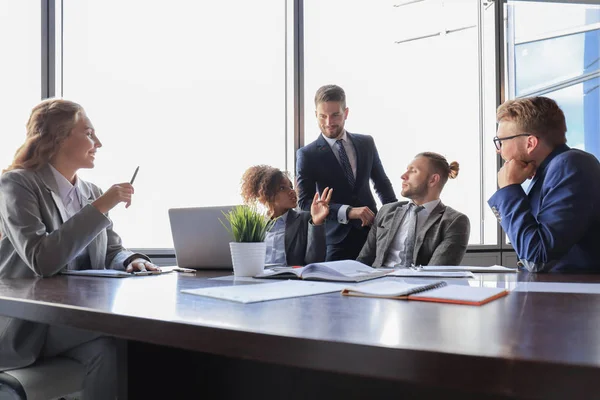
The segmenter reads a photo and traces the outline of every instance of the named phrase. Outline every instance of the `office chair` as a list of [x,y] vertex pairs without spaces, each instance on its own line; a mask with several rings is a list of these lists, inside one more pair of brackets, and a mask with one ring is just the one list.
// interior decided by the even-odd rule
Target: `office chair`
[[62,357],[54,357],[38,361],[32,365],[23,368],[5,371],[0,373],[0,400],[41,400],[60,399],[66,396],[72,395],[82,390],[85,373],[83,366],[74,360]]

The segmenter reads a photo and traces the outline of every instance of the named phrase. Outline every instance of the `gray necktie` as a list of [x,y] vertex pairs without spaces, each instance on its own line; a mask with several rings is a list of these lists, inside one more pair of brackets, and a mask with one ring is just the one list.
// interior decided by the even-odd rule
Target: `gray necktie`
[[407,268],[412,266],[413,262],[413,257],[416,238],[417,218],[417,214],[425,207],[421,206],[417,206],[413,203],[410,203],[406,216],[408,219],[408,233],[404,243],[403,255],[402,260],[402,266]]
[[355,184],[355,179],[349,159],[346,152],[343,144],[344,140],[339,138],[335,143],[337,147],[340,159],[340,163],[344,171],[347,180],[350,186],[353,188]]

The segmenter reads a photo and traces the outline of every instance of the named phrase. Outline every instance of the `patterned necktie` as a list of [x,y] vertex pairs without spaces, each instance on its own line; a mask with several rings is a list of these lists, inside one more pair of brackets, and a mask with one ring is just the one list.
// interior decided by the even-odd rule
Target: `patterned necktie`
[[408,227],[408,231],[407,236],[404,242],[404,247],[403,252],[402,263],[403,267],[408,268],[413,265],[413,257],[416,238],[417,218],[417,214],[425,207],[421,206],[417,206],[413,203],[410,203],[408,211],[407,209]]
[[337,147],[341,165],[344,171],[347,180],[350,186],[353,188],[355,184],[355,179],[350,162],[349,160],[343,144],[344,140],[339,138],[335,143]]

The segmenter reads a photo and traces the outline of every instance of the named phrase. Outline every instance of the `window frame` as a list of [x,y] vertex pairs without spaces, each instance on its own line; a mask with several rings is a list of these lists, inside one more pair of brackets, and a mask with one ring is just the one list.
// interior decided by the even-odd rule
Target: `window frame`
[[[295,175],[296,151],[305,144],[305,133],[304,118],[305,114],[304,71],[304,0],[285,0],[286,16],[285,30],[286,34],[286,139],[285,159],[286,167],[290,172]],[[62,22],[63,0],[41,0],[41,10],[42,76],[41,99],[62,95],[62,45],[63,41]],[[479,40],[481,45],[481,21],[483,7],[495,7],[494,44],[495,62],[496,107],[503,103],[511,92],[507,80],[513,57],[506,47],[505,35],[510,21],[505,21],[506,6],[505,2],[496,0],[480,0],[478,4],[479,18]],[[512,252],[514,248],[504,240],[505,236],[500,224],[496,222],[497,228],[497,243],[485,245],[469,245],[468,251],[474,253],[487,251]],[[140,248],[131,250],[143,252],[155,258],[172,259],[174,255],[174,248]],[[480,194],[482,205],[480,228],[483,232],[483,214],[486,201],[483,186],[483,161],[480,165],[482,177]],[[588,4],[600,4],[594,0],[580,0],[575,3]],[[496,156],[496,173],[503,163],[500,156]],[[482,71],[482,57],[480,44],[479,53],[480,75]],[[485,140],[484,129],[480,126],[480,141]],[[564,3],[564,0],[540,0],[540,2],[549,2]],[[480,120],[483,125],[483,109],[480,105]],[[483,143],[480,143],[481,152],[483,152]]]

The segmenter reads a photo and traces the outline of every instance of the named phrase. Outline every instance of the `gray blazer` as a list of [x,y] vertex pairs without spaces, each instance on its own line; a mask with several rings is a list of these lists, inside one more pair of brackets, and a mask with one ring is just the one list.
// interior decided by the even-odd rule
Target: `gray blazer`
[[[87,200],[81,211],[67,220],[66,212],[60,199],[58,188],[50,167],[46,165],[37,171],[23,170],[15,170],[4,173],[0,177],[0,279],[47,277],[53,276],[75,259],[82,250],[88,249],[92,268],[99,269],[109,268],[123,270],[128,262],[135,257],[148,258],[144,255],[133,253],[123,248],[119,237],[112,229],[112,221],[90,204],[103,193],[93,184],[82,181],[81,197]],[[22,367],[34,363],[45,340],[46,325],[0,316],[0,370]]]
[[[466,251],[470,233],[470,224],[467,216],[447,206],[440,202],[430,214],[420,232],[417,232],[413,263],[417,265],[459,265]],[[361,251],[357,260],[374,267],[381,267],[387,256],[392,241],[399,228],[404,215],[407,209],[407,201],[385,204],[376,216],[374,223],[370,231],[366,242]]]
[[316,226],[311,223],[311,212],[301,211],[290,209],[287,216],[285,235],[284,239],[287,265],[293,266],[298,265],[304,265],[316,262],[321,262],[325,261],[326,253],[326,237],[325,224]]

